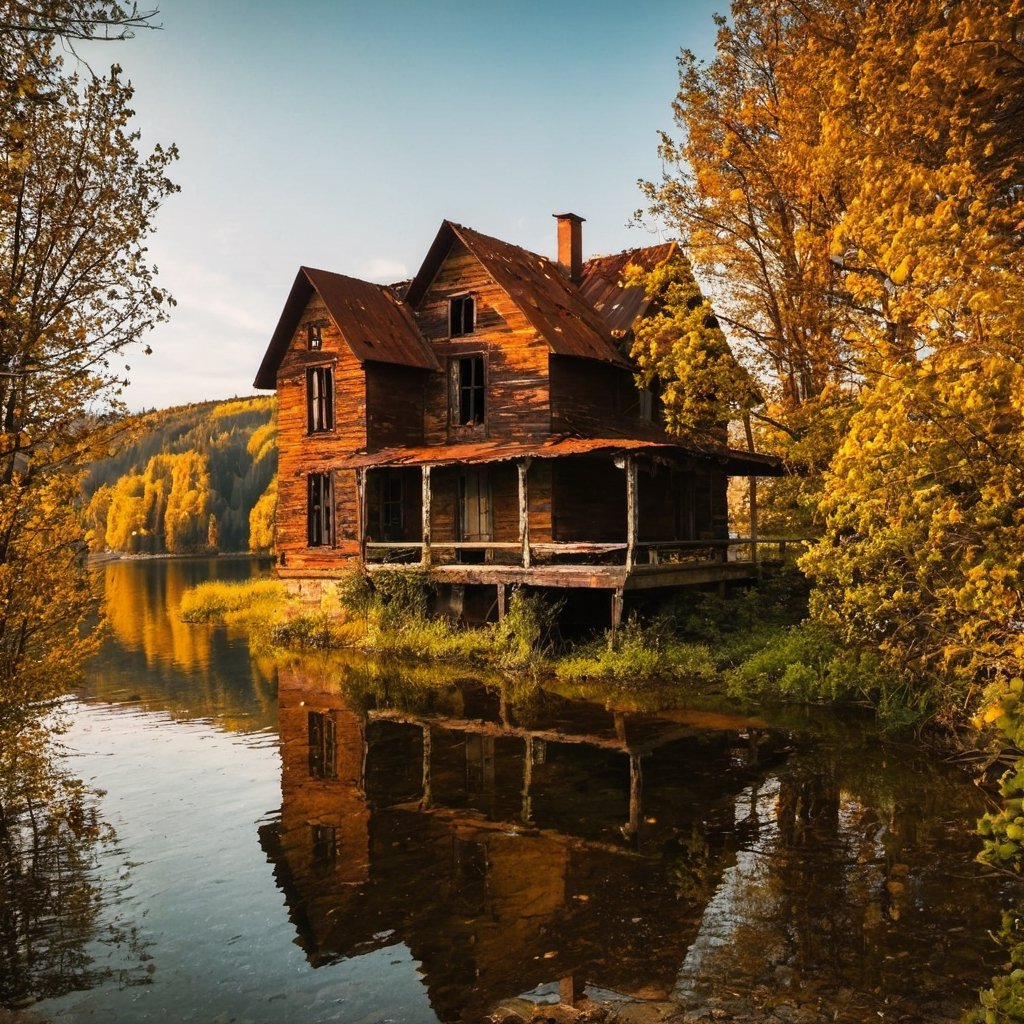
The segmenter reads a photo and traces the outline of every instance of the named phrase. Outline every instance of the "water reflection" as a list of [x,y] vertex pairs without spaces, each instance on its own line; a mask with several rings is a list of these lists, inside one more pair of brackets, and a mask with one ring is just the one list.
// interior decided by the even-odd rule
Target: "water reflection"
[[125,986],[146,982],[145,954],[134,928],[102,915],[103,901],[117,895],[103,889],[98,870],[99,855],[115,843],[114,833],[101,817],[95,795],[68,770],[51,730],[54,723],[35,722],[16,729],[0,728],[0,1007],[18,1008],[42,999],[96,986],[114,974],[104,963],[111,947],[122,946],[130,968],[118,973]]
[[922,763],[836,753],[837,739],[818,745],[756,719],[680,712],[660,716],[619,713],[538,693],[520,703],[500,688],[465,682],[430,691],[358,672],[294,665],[281,671],[279,701],[282,772],[282,817],[259,832],[307,959],[317,967],[403,943],[420,967],[433,1010],[442,1021],[475,1021],[514,996],[576,1001],[585,993],[695,1003],[730,992],[749,1000],[768,993],[806,1005],[872,1016],[897,1006],[907,1021],[953,1020],[991,967],[983,962],[985,924],[968,823],[978,813],[970,792]]
[[167,710],[177,717],[216,719],[221,728],[246,731],[273,728],[276,722],[276,667],[273,659],[250,654],[245,636],[222,627],[183,623],[178,610],[184,591],[206,579],[239,580],[269,569],[268,561],[255,559],[161,559],[111,561],[100,567],[105,617],[112,635],[90,673],[83,697],[118,703],[135,701],[149,710]]

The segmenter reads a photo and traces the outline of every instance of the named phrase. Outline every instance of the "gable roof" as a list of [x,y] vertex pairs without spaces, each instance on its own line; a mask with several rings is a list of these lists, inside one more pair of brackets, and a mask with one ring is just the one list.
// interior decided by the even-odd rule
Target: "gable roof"
[[445,219],[404,298],[413,308],[421,302],[455,239],[461,241],[528,319],[536,331],[544,338],[553,354],[589,358],[628,367],[628,363],[617,349],[608,326],[556,264],[540,255],[449,221]]
[[439,369],[437,360],[423,338],[407,306],[396,298],[388,287],[317,269],[300,267],[274,333],[254,382],[256,388],[274,389],[277,370],[314,290],[320,296],[348,346],[359,362],[378,361],[424,369]]
[[630,250],[613,255],[593,258],[584,262],[580,291],[587,304],[596,310],[613,336],[621,336],[630,330],[639,318],[645,315],[652,301],[641,286],[623,286],[622,281],[627,265],[637,265],[647,272],[669,259],[677,250],[677,242],[666,242],[658,245]]

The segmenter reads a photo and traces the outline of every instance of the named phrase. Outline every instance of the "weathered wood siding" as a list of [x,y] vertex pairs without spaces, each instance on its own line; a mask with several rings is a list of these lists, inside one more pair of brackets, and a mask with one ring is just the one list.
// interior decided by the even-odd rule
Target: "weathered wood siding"
[[367,444],[370,451],[399,446],[418,446],[424,444],[424,405],[428,378],[439,375],[430,371],[387,364],[367,362],[364,366],[367,416]]
[[[426,444],[438,444],[461,438],[505,437],[517,439],[539,438],[548,434],[550,415],[547,363],[548,347],[506,293],[488,275],[481,264],[462,244],[456,241],[415,313],[422,333],[430,343],[445,373],[428,377],[425,401],[424,435]],[[450,422],[447,367],[451,358],[479,353],[484,355],[486,390],[484,427],[461,426]],[[449,298],[467,292],[474,296],[476,305],[475,331],[469,336],[449,338]]]
[[[366,401],[363,368],[343,340],[319,295],[312,295],[279,368],[277,377],[279,486],[276,519],[276,538],[280,574],[287,576],[319,573],[350,564],[358,558],[357,503],[354,471],[333,471],[334,517],[334,542],[331,546],[309,547],[307,531],[308,474],[331,471],[338,458],[366,445],[365,413]],[[307,369],[318,366],[331,366],[334,376],[334,430],[312,434],[308,432]],[[322,322],[322,347],[318,350],[307,349],[306,324],[312,321]]]
[[651,431],[652,424],[639,418],[639,394],[630,371],[613,365],[590,360],[560,356],[550,356],[551,424],[553,433],[573,433],[588,437],[636,436],[638,430]]
[[626,480],[625,473],[615,467],[611,459],[564,458],[557,461],[552,467],[553,479],[552,505],[553,517],[553,541],[558,542],[580,541],[624,543],[626,539],[627,507]]

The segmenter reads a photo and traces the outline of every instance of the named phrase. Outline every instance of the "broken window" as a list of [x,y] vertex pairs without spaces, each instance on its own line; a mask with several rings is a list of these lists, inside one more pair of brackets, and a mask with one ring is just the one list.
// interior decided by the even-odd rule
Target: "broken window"
[[384,470],[382,475],[381,484],[381,532],[384,539],[391,539],[400,536],[403,525],[403,483],[400,474]]
[[334,416],[333,401],[334,395],[332,367],[312,367],[307,372],[307,391],[308,429],[310,433],[329,431],[334,428]]
[[331,478],[329,473],[313,473],[308,476],[308,543],[310,547],[321,546],[329,546],[332,542],[332,517]]
[[485,413],[485,385],[484,358],[480,354],[456,358],[451,364],[452,384],[452,423],[459,425],[478,425],[484,423]]
[[320,350],[322,347],[322,322],[311,322],[306,325],[307,337],[307,347],[312,350]]
[[473,334],[475,326],[475,299],[470,295],[453,296],[449,301],[449,315],[450,337],[458,337]]
[[337,778],[336,759],[336,740],[334,720],[329,713],[310,711],[308,715],[308,738],[309,748],[308,763],[310,778]]

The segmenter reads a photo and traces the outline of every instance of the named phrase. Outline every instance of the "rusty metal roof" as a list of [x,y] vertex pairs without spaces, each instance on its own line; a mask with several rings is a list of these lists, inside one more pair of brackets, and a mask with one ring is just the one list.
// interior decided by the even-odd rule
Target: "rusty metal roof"
[[608,329],[615,336],[624,335],[646,313],[651,301],[641,286],[625,287],[622,282],[627,265],[638,265],[647,272],[671,257],[678,250],[675,241],[653,246],[625,251],[618,254],[593,258],[584,263],[580,292],[587,303],[600,315]]
[[504,440],[498,439],[416,447],[398,447],[369,452],[354,452],[336,462],[334,467],[342,469],[389,467],[443,466],[457,464],[481,464],[525,458],[556,458],[570,456],[600,455],[611,456],[641,453],[674,461],[695,460],[714,464],[729,475],[756,476],[782,476],[782,461],[774,456],[737,450],[722,446],[633,438],[586,438],[563,436],[553,436],[540,441]]
[[388,287],[317,269],[302,267],[298,273],[254,383],[254,387],[273,389],[276,385],[276,374],[282,358],[314,290],[320,295],[347,345],[360,362],[377,361],[432,370],[439,368],[435,357],[422,336],[408,307],[398,299]]
[[617,349],[607,325],[555,263],[535,253],[446,220],[442,225],[420,269],[410,285],[405,298],[414,308],[421,301],[454,240],[461,240],[528,319],[537,332],[545,339],[553,354],[594,359],[624,366],[629,365]]

